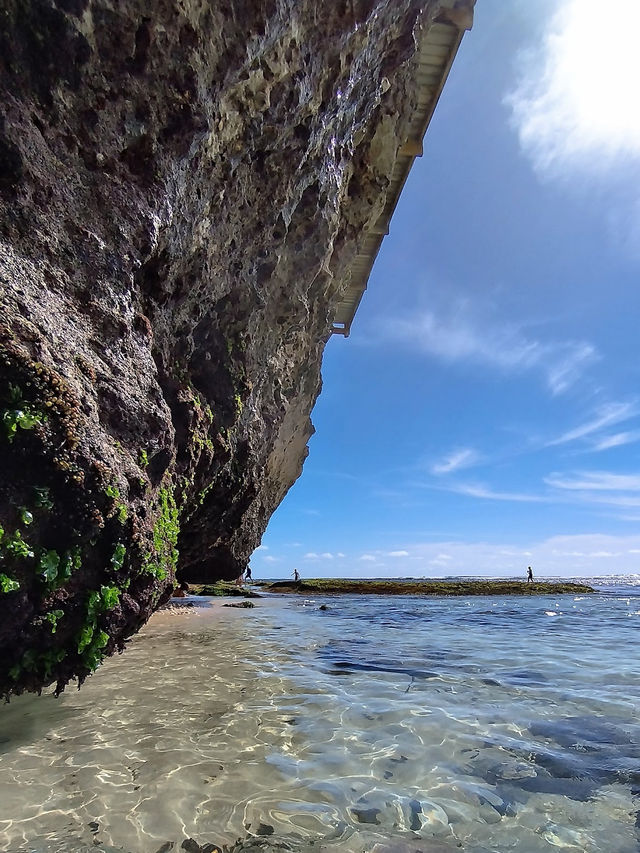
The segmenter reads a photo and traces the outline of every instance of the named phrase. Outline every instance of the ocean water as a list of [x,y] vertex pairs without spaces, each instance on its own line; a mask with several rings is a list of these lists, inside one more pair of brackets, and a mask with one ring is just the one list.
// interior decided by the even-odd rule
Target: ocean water
[[592,853],[638,853],[640,849],[640,652],[640,578],[600,578],[595,596],[430,598],[359,596],[328,598],[268,597],[248,611],[205,606],[180,614],[158,614],[133,641],[125,654],[107,662],[79,692],[71,688],[61,698],[21,696],[0,710],[0,851],[169,853],[191,838],[200,846],[240,844],[242,849],[400,853],[588,851]]

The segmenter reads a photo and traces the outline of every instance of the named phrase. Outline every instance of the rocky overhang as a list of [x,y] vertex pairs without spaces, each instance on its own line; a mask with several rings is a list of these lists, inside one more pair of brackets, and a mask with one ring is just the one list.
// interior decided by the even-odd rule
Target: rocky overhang
[[372,229],[387,205],[391,177],[420,95],[413,61],[421,36],[443,16],[453,27],[459,3],[430,0],[353,0],[324,4],[307,0],[2,0],[0,7],[0,689],[6,695],[85,678],[170,596],[177,578],[202,582],[236,577],[246,565],[273,512],[301,471],[311,433],[310,412],[319,391],[322,353],[364,235]]

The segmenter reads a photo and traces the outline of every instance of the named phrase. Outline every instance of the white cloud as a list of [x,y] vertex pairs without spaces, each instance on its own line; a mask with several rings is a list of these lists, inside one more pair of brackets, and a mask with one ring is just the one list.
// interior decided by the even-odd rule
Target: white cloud
[[582,493],[578,493],[581,501],[585,503],[600,504],[605,506],[622,507],[640,507],[640,496],[628,495],[621,495],[599,494],[595,495]]
[[[558,491],[559,496],[563,493],[570,495],[570,503],[605,507],[628,508],[636,508],[640,506],[640,474],[621,474],[603,471],[592,471],[563,475],[556,472],[545,479],[545,483]],[[627,516],[620,516],[621,520],[638,520]]]
[[638,412],[637,403],[609,403],[600,407],[593,418],[577,427],[564,433],[556,439],[547,442],[547,446],[555,446],[590,437],[604,428],[624,421],[636,416]]
[[339,558],[345,558],[346,555],[342,552],[337,552],[336,556]]
[[595,348],[585,342],[568,345],[564,355],[557,351],[552,362],[547,365],[547,381],[552,394],[557,395],[562,393],[575,384],[582,374],[585,367],[597,359]]
[[391,551],[387,553],[387,556],[396,558],[407,557],[409,556],[409,552],[405,550],[397,550],[395,551]]
[[482,484],[456,484],[449,489],[450,491],[471,497],[490,500],[514,502],[532,502],[539,503],[552,501],[552,497],[525,493],[501,491],[494,490]]
[[640,474],[619,474],[602,471],[592,471],[590,472],[582,472],[569,477],[555,473],[544,479],[547,484],[559,489],[587,491],[593,490],[600,491],[640,491]]
[[582,534],[578,535],[558,535],[545,540],[529,541],[520,546],[509,543],[442,541],[430,543],[415,543],[409,546],[416,566],[412,573],[418,576],[466,575],[495,577],[514,576],[526,578],[526,566],[533,565],[534,577],[581,576],[632,573],[640,573],[640,535],[618,536],[599,534]]
[[453,558],[450,554],[446,553],[439,553],[433,558],[429,560],[429,564],[435,566],[446,567]]
[[623,446],[629,444],[634,443],[640,440],[640,431],[629,431],[605,436],[595,443],[592,449],[595,451],[602,451],[617,447]]
[[528,337],[524,329],[511,323],[472,316],[472,306],[463,300],[437,315],[434,311],[419,312],[410,317],[390,318],[379,322],[379,332],[383,338],[407,345],[447,363],[467,363],[486,366],[507,373],[519,373],[534,369],[541,372],[550,391],[555,395],[568,390],[580,377],[587,367],[599,359],[596,349],[588,342],[571,340],[545,342]]
[[314,552],[308,552],[304,555],[303,559],[310,560],[333,560],[336,556],[341,557],[346,556],[340,552],[336,555],[330,552],[324,552],[320,553]]
[[258,551],[263,551],[268,550],[268,546],[260,544],[255,550]]
[[274,563],[279,561],[279,559],[275,557],[270,555],[266,555],[263,559],[265,562]]
[[[494,542],[445,539],[427,542],[414,542],[406,545],[411,557],[411,574],[416,577],[460,576],[514,577],[526,578],[526,567],[531,565],[537,578],[550,577],[640,573],[640,535],[618,536],[595,533],[593,534],[559,535],[546,539],[519,543],[499,541]],[[374,555],[380,553],[381,557],[388,553],[372,551],[361,555],[359,568],[354,564],[350,574],[355,577],[371,574],[390,577],[407,575],[405,560],[384,563]],[[313,568],[319,570],[318,576],[332,572],[332,563],[319,563]]]
[[579,171],[594,173],[610,169],[621,160],[640,160],[640,113],[637,109],[637,85],[640,78],[640,55],[636,37],[640,29],[640,4],[635,0],[608,0],[605,6],[598,0],[565,0],[559,7],[549,24],[540,49],[521,55],[522,70],[521,78],[514,92],[507,97],[522,146],[539,171],[556,174]]
[[431,469],[433,474],[438,475],[449,473],[465,468],[473,466],[480,458],[478,453],[469,447],[450,452],[442,461],[433,465]]

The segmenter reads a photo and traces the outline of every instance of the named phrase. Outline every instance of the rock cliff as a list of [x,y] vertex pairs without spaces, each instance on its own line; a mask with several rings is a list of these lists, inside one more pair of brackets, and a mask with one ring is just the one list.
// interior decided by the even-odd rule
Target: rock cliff
[[363,231],[379,214],[415,95],[410,63],[419,29],[431,26],[437,0],[347,0],[328,4],[298,0],[0,0],[0,462],[0,690],[7,694],[83,678],[128,638],[171,593],[176,577],[199,582],[234,577],[244,568],[271,515],[301,470],[312,429],[309,414],[320,389],[320,365],[335,306]]

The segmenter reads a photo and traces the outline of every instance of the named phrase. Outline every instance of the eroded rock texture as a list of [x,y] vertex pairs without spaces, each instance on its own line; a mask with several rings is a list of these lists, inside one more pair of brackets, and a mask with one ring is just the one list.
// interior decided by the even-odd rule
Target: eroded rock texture
[[0,690],[11,693],[84,676],[137,629],[171,592],[176,577],[197,581],[234,577],[243,569],[276,506],[300,473],[312,427],[308,415],[320,388],[320,362],[337,299],[363,228],[381,211],[390,174],[414,99],[409,61],[415,50],[415,35],[435,15],[436,0],[348,0],[334,3],[282,0],[0,0],[0,236],[1,242],[0,423]]

